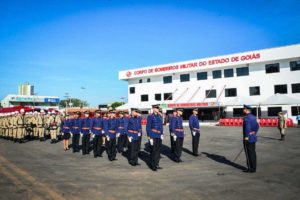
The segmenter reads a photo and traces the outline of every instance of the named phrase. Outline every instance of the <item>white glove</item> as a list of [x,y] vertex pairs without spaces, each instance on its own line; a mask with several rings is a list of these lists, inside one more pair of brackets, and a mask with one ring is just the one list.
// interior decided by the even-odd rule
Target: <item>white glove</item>
[[163,134],[162,136],[161,134],[161,140],[165,139],[164,138]]
[[108,136],[106,136],[108,142],[109,140],[110,142],[110,137]]
[[73,137],[73,135],[74,134],[70,133],[71,137]]
[[106,131],[102,130],[102,134],[106,133],[104,132]]
[[83,135],[84,134],[80,133],[80,136],[83,137]]
[[95,138],[95,134],[92,134],[92,138],[94,139]]
[[64,136],[64,133],[62,131],[61,135]]
[[128,137],[128,140],[131,144],[132,140],[132,137]]
[[196,132],[194,131],[192,131],[192,135],[195,136],[196,134]]
[[116,137],[120,137],[120,133],[118,133],[117,132]]
[[140,131],[138,134],[138,137],[142,136],[141,135]]
[[172,138],[175,134],[173,133],[171,133]]
[[153,146],[153,142],[154,142],[152,138],[149,140],[151,146]]
[[174,141],[178,140],[177,139],[177,136],[175,134],[173,137]]

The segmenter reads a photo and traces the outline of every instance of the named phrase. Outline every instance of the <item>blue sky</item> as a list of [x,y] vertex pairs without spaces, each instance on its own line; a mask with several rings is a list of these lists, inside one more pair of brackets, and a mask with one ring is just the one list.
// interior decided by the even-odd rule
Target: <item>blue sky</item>
[[[24,82],[28,82],[35,85],[35,89],[38,95],[54,95],[62,98],[67,91],[72,97],[81,98],[87,101],[93,106],[106,102],[119,101],[121,97],[127,97],[127,83],[118,79],[118,71],[127,69],[199,58],[300,43],[300,0],[242,1],[222,1],[212,0],[208,1],[174,0],[87,0],[0,0],[0,99],[11,93],[17,93],[17,85]],[[83,85],[86,89],[80,90]]]

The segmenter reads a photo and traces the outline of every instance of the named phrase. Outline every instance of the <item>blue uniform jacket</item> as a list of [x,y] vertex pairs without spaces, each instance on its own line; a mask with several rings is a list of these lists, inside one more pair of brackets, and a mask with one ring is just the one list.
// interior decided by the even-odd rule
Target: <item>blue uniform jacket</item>
[[138,117],[139,125],[138,123],[139,127],[139,130],[142,134],[142,120],[143,118],[142,117]]
[[71,130],[72,125],[72,121],[70,119],[66,119],[62,121],[61,125],[61,129],[63,133],[69,133]]
[[128,137],[132,137],[134,141],[139,139],[139,132],[141,135],[140,128],[140,121],[138,117],[132,117],[129,119],[128,126],[128,131],[127,133]]
[[101,135],[103,130],[103,119],[99,117],[100,118],[93,118],[91,122],[91,126],[90,128],[93,134],[97,135]]
[[80,120],[81,125],[80,128],[80,132],[83,134],[89,134],[90,132],[91,123],[91,119],[89,118],[84,118]]
[[74,134],[80,134],[80,128],[81,124],[80,121],[81,123],[80,119],[72,119],[71,122],[71,133]]
[[169,129],[171,133],[171,125],[173,120],[175,116],[174,115],[170,115],[169,118]]
[[[200,132],[199,130],[200,128],[198,116],[192,115],[191,115],[189,119],[189,126],[192,132],[193,131]],[[198,130],[195,130],[196,129]]]
[[[246,141],[250,141],[248,142],[253,143],[257,142],[257,133],[259,129],[259,125],[258,124],[255,116],[250,113],[245,116],[243,120],[243,140]],[[249,134],[252,132],[253,132],[253,134]]]
[[181,116],[177,116],[173,118],[171,126],[171,132],[175,134],[178,137],[184,137],[183,122],[183,120]]
[[147,135],[151,138],[161,138],[161,135],[163,135],[163,124],[162,117],[158,114],[150,114],[147,119],[147,123],[146,127]]
[[106,120],[104,124],[104,126],[105,134],[111,138],[115,138],[116,136],[116,134],[118,130],[118,120],[115,118],[110,118]]
[[121,118],[116,119],[118,120],[118,132],[123,135],[126,135],[126,131],[125,122],[126,118],[123,117]]

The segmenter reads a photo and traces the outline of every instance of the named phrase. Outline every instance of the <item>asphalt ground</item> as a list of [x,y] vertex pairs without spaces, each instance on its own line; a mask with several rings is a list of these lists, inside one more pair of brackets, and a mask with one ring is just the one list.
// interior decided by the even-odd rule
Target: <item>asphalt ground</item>
[[[285,142],[278,140],[280,136],[277,128],[260,128],[257,146],[258,166],[256,173],[243,173],[246,164],[244,151],[236,161],[232,162],[242,148],[241,133],[241,127],[201,127],[200,156],[195,158],[191,153],[191,134],[186,127],[187,135],[184,142],[184,151],[182,157],[183,163],[175,163],[170,159],[169,134],[166,126],[165,131],[166,135],[162,145],[160,166],[164,168],[156,172],[151,171],[148,166],[149,158],[149,150],[143,148],[142,155],[139,160],[140,166],[129,166],[127,158],[117,153],[117,161],[109,162],[105,152],[103,158],[94,158],[92,153],[84,156],[80,153],[73,153],[69,151],[63,151],[63,143],[50,144],[49,139],[45,142],[30,141],[20,145],[0,138],[0,199],[53,199],[57,200],[64,199],[98,199],[102,200],[125,199],[170,199],[174,200],[191,199],[220,199],[224,200],[235,199],[262,199],[266,200],[271,199],[300,199],[300,128],[288,128]],[[146,142],[146,136],[142,139]]]

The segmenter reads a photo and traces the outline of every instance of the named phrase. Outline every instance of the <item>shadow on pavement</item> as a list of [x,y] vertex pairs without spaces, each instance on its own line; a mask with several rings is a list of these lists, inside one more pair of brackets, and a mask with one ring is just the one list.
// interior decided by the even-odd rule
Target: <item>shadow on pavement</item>
[[206,155],[209,158],[217,162],[228,165],[235,168],[242,170],[246,170],[247,168],[243,166],[233,162],[229,160],[225,157],[220,155],[212,154],[206,152],[202,152],[202,154]]
[[266,139],[275,140],[279,140],[280,142],[281,139],[270,137],[262,136],[258,136],[256,137]]

